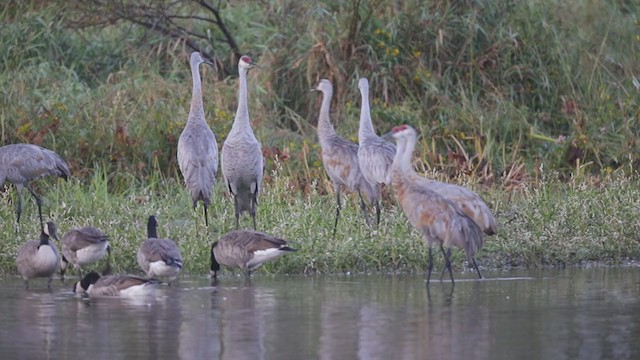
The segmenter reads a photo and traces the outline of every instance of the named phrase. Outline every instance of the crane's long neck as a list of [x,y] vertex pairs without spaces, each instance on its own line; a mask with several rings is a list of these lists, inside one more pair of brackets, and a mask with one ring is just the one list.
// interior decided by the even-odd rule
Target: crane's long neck
[[332,98],[332,91],[325,90],[323,93],[323,98],[320,109],[318,125],[318,134],[320,139],[331,137],[337,135],[334,128],[330,121],[330,105]]
[[204,112],[202,94],[202,90],[200,74],[199,69],[199,64],[195,62],[191,62],[190,66],[191,66],[193,89],[192,87],[192,97],[190,106],[189,121],[194,120],[204,120]]
[[247,69],[241,68],[239,70],[239,82],[238,101],[238,105],[236,114],[232,129],[238,131],[245,129],[251,130],[249,116],[248,106],[247,83]]
[[396,153],[393,162],[393,168],[403,174],[414,174],[415,172],[412,165],[412,158],[416,143],[416,137],[414,136],[401,137],[397,143]]
[[369,93],[368,88],[361,88],[361,108],[359,128],[358,136],[360,141],[368,137],[375,136],[375,133],[372,125],[370,112],[369,97]]

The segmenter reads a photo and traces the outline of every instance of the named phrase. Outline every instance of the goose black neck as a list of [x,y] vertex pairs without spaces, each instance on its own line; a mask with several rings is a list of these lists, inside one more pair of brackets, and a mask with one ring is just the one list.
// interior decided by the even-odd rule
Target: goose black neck
[[157,238],[157,221],[155,217],[156,216],[150,216],[148,222],[147,226],[147,230],[148,238]]

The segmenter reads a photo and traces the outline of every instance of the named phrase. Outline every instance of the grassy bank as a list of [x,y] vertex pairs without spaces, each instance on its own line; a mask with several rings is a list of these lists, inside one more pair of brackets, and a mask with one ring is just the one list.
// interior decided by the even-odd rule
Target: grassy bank
[[[509,200],[508,194],[496,192],[483,193],[497,215],[499,226],[498,235],[486,238],[485,248],[477,256],[482,268],[565,266],[594,262],[613,264],[640,259],[640,220],[637,215],[640,205],[640,181],[626,178],[608,178],[597,183],[576,180],[568,183],[555,181],[543,182],[540,187],[527,189]],[[312,184],[309,196],[291,194],[292,180],[277,173],[272,174],[273,181],[265,187],[259,208],[258,221],[260,230],[288,239],[298,251],[265,266],[266,271],[275,273],[422,272],[427,263],[427,248],[396,205],[391,203],[385,207],[380,228],[376,230],[365,226],[354,196],[349,198],[343,211],[336,239],[331,239],[334,211],[334,196],[317,194],[318,184]],[[185,272],[192,274],[208,274],[209,248],[214,240],[233,228],[235,223],[231,199],[226,197],[218,183],[211,213],[215,216],[208,230],[204,227],[200,212],[191,211],[188,196],[181,185],[172,180],[162,181],[146,186],[130,183],[129,191],[120,195],[110,194],[105,177],[95,176],[88,187],[74,181],[44,188],[46,192],[46,212],[56,219],[61,234],[72,227],[92,224],[104,230],[112,238],[115,272],[138,272],[134,254],[146,233],[146,218],[156,213],[160,224],[159,235],[177,240],[185,259]],[[3,250],[0,255],[0,274],[15,274],[15,255],[22,242],[38,236],[37,211],[32,201],[28,201],[20,231],[16,236],[13,225],[14,215],[7,193],[1,199],[0,215],[4,220],[0,226],[0,236]],[[459,270],[465,267],[462,251],[454,251],[454,267]],[[241,223],[246,229],[251,226],[250,218],[244,217]],[[435,256],[440,267],[442,258]]]

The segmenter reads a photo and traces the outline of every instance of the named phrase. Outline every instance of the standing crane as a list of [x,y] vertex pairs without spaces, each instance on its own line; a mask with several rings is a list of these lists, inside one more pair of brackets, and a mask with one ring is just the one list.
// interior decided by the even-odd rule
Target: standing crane
[[242,56],[238,62],[239,80],[238,106],[232,129],[223,144],[221,155],[221,167],[224,180],[227,187],[234,198],[236,223],[236,229],[239,229],[239,219],[241,212],[247,211],[252,216],[254,231],[256,227],[256,213],[257,201],[263,177],[264,163],[260,142],[256,139],[251,127],[248,109],[247,88],[247,74],[248,70],[257,66],[249,56]]
[[415,148],[417,136],[415,130],[406,124],[392,128],[390,135],[394,137],[397,143],[397,152],[394,158],[392,168],[392,186],[394,193],[410,223],[422,234],[425,241],[429,246],[429,260],[427,280],[428,285],[433,267],[432,256],[432,244],[438,244],[445,259],[445,266],[449,273],[452,283],[454,282],[450,260],[450,250],[445,251],[445,247],[455,246],[463,249],[470,264],[474,266],[480,279],[482,276],[474,256],[483,247],[483,233],[494,234],[496,229],[495,219],[487,206],[478,195],[467,189],[460,186],[438,182],[419,176],[412,167],[412,156]]
[[374,195],[371,200],[375,202],[377,223],[379,226],[381,209],[380,208],[381,184],[390,185],[391,181],[391,166],[397,148],[391,143],[376,135],[373,127],[370,113],[369,96],[369,84],[367,78],[360,78],[358,85],[361,95],[361,109],[358,136],[359,141],[358,154],[358,160],[361,171],[365,179],[374,189]]
[[64,178],[66,181],[70,175],[70,171],[68,165],[57,153],[39,146],[30,144],[11,144],[0,148],[0,186],[2,186],[6,180],[15,185],[18,193],[18,203],[16,208],[17,220],[16,222],[19,223],[22,211],[22,198],[21,194],[23,187],[26,187],[32,195],[36,202],[38,209],[41,227],[43,227],[42,206],[42,200],[35,192],[32,188],[29,183],[34,180],[50,175],[55,175]]
[[208,216],[207,211],[211,198],[212,189],[214,185],[218,167],[218,147],[214,133],[205,121],[199,65],[203,64],[214,65],[211,61],[207,60],[198,52],[193,52],[190,59],[193,87],[189,114],[187,122],[179,138],[177,154],[179,167],[184,179],[186,187],[191,197],[195,211],[198,201],[203,201],[205,224],[208,227]]
[[375,189],[366,181],[361,172],[358,160],[358,145],[343,138],[338,136],[330,120],[330,108],[333,92],[333,88],[331,82],[326,79],[322,79],[313,91],[321,91],[323,95],[322,103],[320,109],[317,131],[322,153],[322,161],[326,172],[333,184],[334,191],[336,195],[336,214],[333,232],[333,237],[335,237],[341,206],[340,193],[344,187],[350,192],[357,191],[361,202],[361,206],[367,225],[369,225],[369,221],[366,204],[363,198],[363,192],[369,201],[376,197]]

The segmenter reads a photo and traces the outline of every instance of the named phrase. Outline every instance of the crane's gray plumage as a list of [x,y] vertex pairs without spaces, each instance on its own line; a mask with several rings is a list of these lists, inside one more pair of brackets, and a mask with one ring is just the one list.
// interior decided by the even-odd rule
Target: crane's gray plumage
[[190,59],[193,87],[189,116],[186,124],[179,138],[177,154],[179,167],[184,178],[185,184],[192,200],[194,210],[198,201],[202,201],[204,209],[205,225],[208,226],[208,219],[207,210],[210,204],[212,189],[214,185],[218,167],[218,147],[215,136],[205,120],[199,67],[201,63],[213,65],[209,60],[204,59],[200,53],[193,52]]
[[48,277],[48,287],[50,287],[53,276],[59,265],[60,259],[58,251],[55,245],[50,240],[50,236],[57,240],[58,239],[54,222],[49,222],[41,227],[41,234],[39,240],[28,240],[19,250],[16,259],[16,263],[18,270],[22,277],[26,288],[29,287],[28,279],[39,277]]
[[77,270],[80,277],[82,277],[82,266],[93,263],[101,259],[105,254],[108,254],[107,271],[110,271],[111,250],[109,242],[109,237],[99,229],[92,226],[86,226],[84,227],[72,229],[65,233],[61,239],[61,243],[62,257],[60,274],[63,278],[70,263]]
[[396,150],[395,146],[389,142],[376,135],[373,128],[370,112],[369,99],[369,84],[367,78],[360,78],[358,85],[361,95],[361,110],[358,137],[359,141],[358,154],[358,159],[361,171],[364,177],[371,185],[375,190],[375,197],[371,200],[375,202],[376,208],[377,223],[379,224],[380,220],[380,208],[381,184],[391,185],[391,166]]
[[[473,204],[478,201],[482,202],[479,197],[473,197],[464,201],[451,199],[446,195],[450,193],[450,187],[434,186],[434,181],[419,176],[413,169],[411,160],[416,143],[416,132],[408,125],[393,127],[391,134],[396,140],[398,146],[392,167],[392,186],[395,196],[411,224],[422,233],[424,239],[429,246],[429,259],[427,283],[429,282],[433,265],[431,248],[434,243],[439,245],[445,259],[445,267],[449,272],[452,282],[454,281],[450,262],[449,251],[444,251],[445,247],[455,246],[463,249],[470,264],[474,265],[480,279],[482,276],[475,259],[475,254],[483,247],[483,231],[490,232],[476,222],[472,216],[467,214],[468,210],[483,208],[478,204]],[[495,232],[495,219],[483,202],[484,207],[489,213],[482,216],[493,218],[493,228]],[[454,193],[460,193],[458,188]]]
[[248,109],[247,88],[247,73],[249,69],[258,66],[247,56],[241,56],[238,66],[239,74],[239,83],[238,106],[232,129],[223,144],[221,155],[221,169],[226,186],[234,197],[236,222],[236,229],[239,229],[239,217],[242,212],[247,211],[253,219],[254,231],[256,227],[256,213],[257,201],[263,177],[264,163],[261,146],[254,134],[251,127]]
[[57,153],[39,146],[30,144],[13,144],[0,147],[0,187],[7,181],[15,185],[18,193],[18,203],[16,209],[17,219],[17,223],[19,223],[22,210],[22,198],[21,194],[23,186],[27,188],[34,198],[38,207],[41,226],[43,222],[42,213],[42,199],[34,192],[29,183],[32,181],[49,175],[53,175],[61,177],[67,180],[70,175],[70,171],[68,165]]
[[360,198],[362,210],[367,224],[369,223],[366,207],[363,197],[363,192],[368,201],[377,198],[374,188],[365,180],[360,169],[358,158],[358,145],[343,138],[338,136],[330,120],[330,108],[333,92],[333,88],[331,82],[326,79],[322,79],[314,90],[323,92],[323,98],[320,110],[317,131],[322,153],[322,160],[324,168],[332,182],[336,196],[337,203],[333,234],[334,238],[336,231],[341,208],[340,199],[340,193],[344,187],[351,192],[358,192]]
[[114,296],[130,296],[142,293],[149,290],[152,290],[157,283],[155,281],[132,275],[113,275],[101,276],[95,272],[90,272],[81,280],[76,283],[73,288],[73,292],[78,293],[85,293],[91,297]]
[[137,253],[137,261],[141,269],[146,273],[149,278],[166,278],[171,280],[178,275],[183,265],[183,263],[180,250],[174,241],[170,239],[158,238],[157,233],[157,221],[155,216],[150,216],[148,220],[147,231],[147,238],[141,245]]
[[230,232],[223,236],[220,240],[213,243],[211,249],[211,263],[210,274],[215,278],[219,270],[221,264],[230,267],[242,268],[248,280],[252,271],[257,268],[265,262],[272,260],[288,252],[297,251],[287,246],[287,241],[261,232],[246,230],[236,230]]

